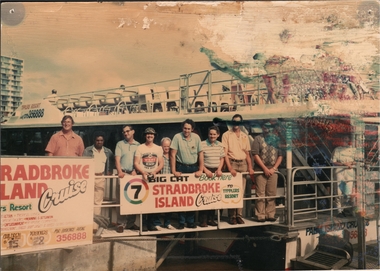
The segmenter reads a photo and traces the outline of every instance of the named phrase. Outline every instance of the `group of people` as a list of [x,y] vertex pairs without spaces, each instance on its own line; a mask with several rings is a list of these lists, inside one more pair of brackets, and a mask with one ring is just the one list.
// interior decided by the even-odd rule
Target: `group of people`
[[[262,134],[256,136],[251,144],[248,135],[242,131],[243,119],[241,115],[235,114],[229,124],[231,128],[224,133],[220,142],[220,131],[218,126],[209,126],[207,139],[202,142],[198,134],[194,133],[195,125],[194,120],[188,119],[182,122],[182,131],[176,134],[172,139],[165,137],[161,139],[161,147],[154,143],[157,133],[153,128],[149,127],[144,130],[145,143],[141,144],[134,139],[135,130],[132,125],[126,125],[121,129],[124,139],[118,142],[115,149],[115,154],[108,148],[104,147],[105,134],[101,132],[94,132],[94,144],[85,148],[82,138],[73,131],[74,119],[69,115],[64,116],[61,122],[62,129],[52,136],[45,150],[48,156],[86,156],[94,158],[96,175],[94,189],[94,205],[101,205],[103,200],[106,180],[105,176],[112,175],[115,167],[119,178],[116,187],[116,197],[120,201],[120,179],[127,175],[141,175],[144,180],[155,178],[156,174],[172,174],[177,177],[183,174],[194,174],[196,178],[204,174],[208,177],[221,176],[224,171],[236,176],[237,172],[248,173],[256,184],[256,194],[255,215],[258,222],[276,221],[276,211],[275,200],[278,176],[276,172],[283,159],[283,153],[279,145],[279,137],[274,121],[263,121],[262,126]],[[349,145],[350,139],[348,135],[343,135],[343,145],[335,149],[332,155],[332,161],[335,166],[346,166],[336,169],[336,176],[338,183],[335,200],[335,206],[339,212],[338,216],[343,217],[348,214],[344,208],[352,203],[353,186],[355,159],[354,149]],[[175,229],[171,224],[171,213],[164,213],[162,224],[159,213],[146,215],[147,229],[153,231],[162,226],[168,229]],[[189,228],[197,228],[194,211],[178,213],[178,229]],[[117,209],[118,232],[125,229],[140,230],[135,223],[136,215],[121,216]],[[199,227],[216,226],[214,209],[199,212]],[[243,217],[243,208],[228,209],[228,223],[232,225],[245,223]],[[101,207],[94,208],[94,215],[100,215]],[[246,178],[242,177],[242,183],[243,191],[246,186]],[[254,176],[254,170],[263,172]],[[94,231],[98,225],[94,223]]]
[[[209,177],[215,176],[221,176],[223,171],[229,172],[234,176],[239,172],[248,173],[253,178],[254,172],[252,158],[255,162],[255,170],[264,171],[255,177],[257,197],[266,197],[256,201],[255,213],[258,222],[275,221],[275,200],[277,184],[277,176],[276,171],[282,160],[282,153],[278,146],[278,136],[274,133],[272,124],[268,122],[262,123],[263,134],[256,137],[252,145],[247,134],[241,130],[243,119],[241,115],[235,114],[231,121],[231,129],[222,134],[222,140],[218,141],[220,131],[218,126],[209,126],[207,139],[202,141],[198,134],[194,133],[195,125],[194,120],[188,119],[182,122],[182,131],[176,134],[172,139],[165,137],[161,139],[161,147],[155,144],[156,131],[148,126],[144,131],[145,142],[141,144],[134,139],[135,130],[132,125],[123,125],[122,132],[124,139],[118,142],[114,153],[109,149],[104,147],[105,135],[99,131],[94,134],[94,145],[84,148],[83,139],[72,130],[75,121],[69,115],[62,117],[62,130],[52,136],[45,150],[49,156],[86,156],[93,157],[95,162],[95,176],[101,176],[111,175],[115,166],[119,178],[116,187],[116,196],[120,201],[120,179],[127,175],[141,175],[144,180],[155,178],[156,174],[171,174],[178,176],[191,173],[198,177],[204,174]],[[162,226],[168,229],[175,229],[171,224],[171,213],[165,213],[162,224],[159,214],[146,214],[146,223],[147,229],[153,231]],[[135,225],[136,215],[130,215],[122,216],[117,209],[118,232],[124,229],[139,230],[139,226]],[[178,229],[197,227],[194,211],[178,213]],[[199,212],[199,227],[216,226],[214,209]],[[105,178],[97,177],[95,181],[95,205],[100,205],[103,199],[105,186]],[[242,208],[228,210],[228,223],[232,225],[244,224]],[[246,179],[242,178],[242,188],[246,188]],[[100,215],[100,208],[95,208],[94,213]],[[98,227],[94,224],[94,230]]]

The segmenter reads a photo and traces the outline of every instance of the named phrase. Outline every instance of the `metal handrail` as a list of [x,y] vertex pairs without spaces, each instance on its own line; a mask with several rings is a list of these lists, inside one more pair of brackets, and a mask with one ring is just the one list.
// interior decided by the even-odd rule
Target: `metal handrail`
[[[260,199],[279,198],[285,198],[283,206],[279,206],[282,208],[287,209],[286,202],[286,178],[281,172],[277,171],[275,172],[282,177],[284,181],[284,191],[283,195],[269,196],[261,197],[253,196],[252,198],[252,191],[250,195],[250,197],[243,197],[246,195],[245,190],[242,199],[244,201],[248,201]],[[113,203],[112,194],[113,189],[111,186],[110,193],[110,198],[112,203],[103,204],[99,206],[100,205],[94,205],[94,207],[101,208],[113,208],[120,207],[120,203],[116,203],[116,204]],[[120,178],[116,175],[105,175],[103,176],[94,176],[96,180],[97,179],[103,178],[107,180],[111,180]],[[219,211],[223,209],[215,209],[217,214],[217,218],[218,224],[219,225],[220,223],[221,216]],[[265,172],[261,171],[255,171],[254,174],[255,175],[263,174]],[[244,177],[250,174],[247,172],[242,172],[242,178],[246,178]],[[140,216],[140,223],[142,223],[142,218],[143,214],[141,213],[139,214],[135,214]],[[142,231],[142,227],[140,227],[140,235]],[[220,229],[220,227],[219,226],[216,228]],[[284,224],[285,222],[286,224],[286,218],[285,220]]]

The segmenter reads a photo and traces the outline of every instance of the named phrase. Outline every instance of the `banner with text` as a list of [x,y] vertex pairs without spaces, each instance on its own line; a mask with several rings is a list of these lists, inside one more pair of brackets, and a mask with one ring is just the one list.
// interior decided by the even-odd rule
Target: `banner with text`
[[81,158],[29,157],[1,158],[1,188],[0,192],[1,200],[1,254],[3,255],[66,247],[75,245],[92,244],[93,216],[93,204],[94,168],[93,159]]
[[189,211],[231,208],[243,208],[243,196],[244,190],[242,186],[242,174],[238,173],[234,178],[230,173],[224,173],[221,177],[213,177],[209,178],[204,174],[200,177],[195,177],[194,174],[183,174],[178,177],[171,175],[157,175],[153,180],[145,181],[140,175],[132,176],[125,176],[120,182],[120,214],[140,214],[157,213],[179,211]]

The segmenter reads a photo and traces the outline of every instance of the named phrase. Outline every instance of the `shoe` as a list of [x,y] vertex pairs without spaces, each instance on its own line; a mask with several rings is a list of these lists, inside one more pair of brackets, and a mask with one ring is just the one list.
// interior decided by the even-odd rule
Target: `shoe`
[[188,223],[187,226],[187,228],[197,228],[196,224],[194,223]]
[[173,227],[170,223],[169,225],[165,226],[165,228],[170,230],[174,230],[177,228]]
[[203,221],[202,224],[201,222],[199,226],[202,227],[207,227],[208,225],[206,221]]
[[262,222],[260,223],[267,221],[264,219],[258,219],[255,221],[260,222]]
[[179,229],[180,230],[184,229],[184,224],[179,224],[178,230]]
[[217,223],[213,220],[209,220],[207,223],[208,225],[213,226],[217,226]]
[[127,228],[125,229],[134,230],[140,230],[140,228],[136,225],[131,226],[133,227]]
[[158,225],[157,227],[156,225],[157,230],[160,231],[164,230],[165,228]]
[[238,217],[236,218],[237,224],[245,224],[244,220],[240,217]]
[[274,222],[278,219],[276,218],[266,218],[265,220],[267,221]]
[[237,222],[236,218],[233,217],[229,218],[229,219],[228,223],[232,225],[236,225],[237,223]]
[[148,226],[148,230],[151,231],[158,231],[157,227],[155,226]]
[[158,231],[157,227],[153,226],[149,226],[151,227],[148,227],[148,231]]
[[124,231],[124,225],[118,225],[116,229],[117,232],[119,233],[123,233]]

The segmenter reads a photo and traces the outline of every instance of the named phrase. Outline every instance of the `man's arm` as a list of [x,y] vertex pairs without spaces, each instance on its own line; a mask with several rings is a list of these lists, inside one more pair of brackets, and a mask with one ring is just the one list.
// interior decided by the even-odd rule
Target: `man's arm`
[[115,156],[115,164],[117,171],[119,179],[120,178],[122,178],[126,175],[124,174],[126,173],[122,172],[120,160],[121,160],[121,157],[119,156]]
[[108,175],[112,175],[113,171],[113,170],[115,167],[115,157],[113,153],[109,148],[108,151],[108,155],[107,164],[108,162],[107,173]]
[[202,175],[204,166],[204,156],[203,151],[200,151],[198,154],[198,171],[195,172],[195,177],[200,177]]
[[224,165],[224,157],[220,157],[220,160],[219,165],[215,173],[216,175],[216,176],[220,177],[222,174],[222,169]]
[[227,149],[225,149],[225,158],[224,156],[226,166],[229,172],[235,177],[237,173],[236,170],[233,169],[231,164],[230,161],[230,160],[227,154]]
[[175,149],[170,149],[170,162],[172,174],[178,177],[179,175],[180,177],[181,173],[176,171],[176,158],[177,150]]
[[152,173],[155,175],[161,172],[162,169],[164,165],[164,160],[163,156],[160,156],[158,159],[158,166]]
[[274,171],[277,171],[279,166],[281,163],[283,159],[283,156],[281,155],[280,154],[277,158],[277,159],[274,166],[273,167]]
[[80,137],[80,142],[78,148],[78,152],[79,156],[82,156],[85,148],[84,145],[83,139]]
[[246,156],[247,168],[250,175],[253,175],[254,173],[254,171],[252,167],[252,162],[251,158],[250,151],[245,151]]
[[144,180],[147,180],[147,175],[149,175],[145,171],[143,167],[140,162],[141,162],[141,157],[135,155],[134,158],[134,168],[137,172],[141,174]]

